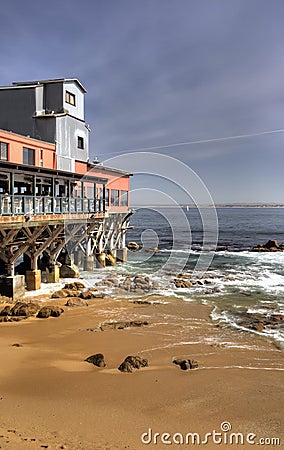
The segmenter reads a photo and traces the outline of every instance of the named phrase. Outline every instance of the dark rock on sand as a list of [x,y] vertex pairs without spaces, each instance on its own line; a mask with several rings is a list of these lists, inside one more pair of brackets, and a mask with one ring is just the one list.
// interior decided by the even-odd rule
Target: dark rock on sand
[[64,309],[58,306],[53,306],[46,306],[40,309],[40,310],[37,315],[38,318],[47,318],[51,316],[52,317],[59,317],[64,311]]
[[85,288],[85,286],[82,282],[76,281],[71,283],[66,283],[64,287],[64,289],[69,289],[74,290],[76,291],[81,290]]
[[68,299],[65,305],[65,306],[74,307],[84,307],[88,306],[88,303],[82,299],[77,297],[69,299]]
[[57,291],[52,294],[52,298],[62,298],[75,297],[79,297],[81,293],[79,290],[69,289],[64,288],[62,289]]
[[0,316],[0,322],[8,322],[9,320],[9,316]]
[[39,309],[39,305],[32,303],[17,302],[12,308],[10,305],[5,306],[3,310],[0,312],[0,316],[15,316],[20,317],[20,316],[24,317],[28,317],[33,315],[36,314]]
[[18,322],[22,320],[24,320],[28,318],[27,316],[4,316],[0,317],[0,322]]
[[191,359],[175,358],[173,361],[174,364],[179,365],[182,370],[187,370],[194,369],[198,368],[198,364],[197,361]]
[[150,301],[146,300],[131,300],[131,303],[135,304],[144,305],[151,305],[152,303]]
[[98,367],[105,367],[106,365],[104,358],[104,355],[100,353],[92,355],[85,359],[86,362],[91,363]]
[[105,296],[105,294],[98,291],[97,290],[89,289],[89,290],[81,292],[79,297],[85,300],[99,298],[104,298]]
[[114,330],[119,330],[132,327],[139,327],[150,324],[146,321],[118,321],[116,322],[110,322],[102,323],[100,326],[101,331]]
[[15,316],[23,316],[28,317],[32,315],[36,314],[39,309],[39,305],[33,303],[29,303],[17,302],[12,308],[10,312],[10,315]]
[[147,367],[148,365],[148,360],[146,359],[144,359],[138,356],[128,356],[121,364],[118,368],[121,372],[132,372],[136,370],[136,369],[140,369],[142,367]]

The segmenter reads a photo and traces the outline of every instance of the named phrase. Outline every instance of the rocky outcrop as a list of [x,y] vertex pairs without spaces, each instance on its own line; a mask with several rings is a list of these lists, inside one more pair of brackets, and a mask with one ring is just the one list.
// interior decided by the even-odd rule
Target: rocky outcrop
[[57,291],[52,294],[52,298],[71,298],[78,299],[78,301],[70,302],[72,301],[66,303],[67,306],[78,306],[82,306],[82,304],[80,305],[80,299],[85,300],[93,299],[98,298],[102,298],[106,295],[95,289],[91,288],[86,290],[85,285],[80,282],[69,283],[65,284],[64,288]]
[[105,287],[111,287],[111,288],[119,286],[118,285],[118,279],[114,277],[110,276],[96,283],[96,286]]
[[133,372],[136,370],[141,368],[142,367],[147,367],[148,365],[148,360],[146,359],[144,359],[138,356],[128,356],[120,365],[118,368],[119,371],[124,372]]
[[62,298],[75,297],[79,297],[81,293],[80,291],[71,289],[66,289],[64,288],[60,290],[55,292],[52,294],[52,298]]
[[73,264],[69,265],[63,264],[60,268],[60,278],[79,278],[79,270],[77,266]]
[[67,283],[65,284],[64,289],[69,289],[77,291],[80,290],[84,289],[85,287],[84,283],[77,281],[69,283]]
[[84,299],[85,300],[93,299],[98,298],[104,298],[105,296],[105,294],[93,289],[89,289],[80,293],[80,298]]
[[175,287],[180,288],[188,288],[192,286],[192,283],[184,278],[178,277],[173,280]]
[[268,242],[264,244],[264,243],[259,244],[252,248],[251,251],[256,252],[271,252],[284,251],[284,243],[280,244],[279,245],[277,240],[269,240]]
[[172,361],[174,365],[179,365],[182,370],[187,370],[196,369],[198,368],[198,364],[196,360],[190,359],[176,358]]
[[11,311],[11,315],[16,316],[23,316],[28,317],[33,315],[36,314],[39,309],[39,305],[34,303],[25,303],[17,302]]
[[10,316],[25,317],[29,317],[35,314],[36,314],[39,309],[40,308],[38,304],[32,303],[17,302],[14,306],[6,305],[0,313],[0,316]]
[[127,244],[127,248],[131,251],[138,251],[140,249],[140,245],[136,242],[132,241],[133,242],[130,242]]
[[38,318],[44,318],[55,317],[59,317],[64,311],[64,309],[58,306],[52,305],[50,306],[45,306],[42,308],[40,310],[37,315]]
[[104,359],[104,355],[100,353],[92,355],[85,359],[86,362],[93,364],[98,367],[106,367],[106,364]]
[[132,276],[127,275],[122,279],[118,279],[116,276],[112,275],[96,283],[96,287],[101,287],[118,288],[120,292],[121,290],[133,293],[142,294],[150,292],[151,290],[159,288],[159,284],[156,282],[152,282],[148,276]]
[[149,324],[149,322],[147,321],[119,321],[115,322],[106,322],[101,324],[100,327],[99,327],[101,331],[117,330],[121,330],[126,328],[135,327],[141,327]]
[[17,322],[28,318],[27,316],[0,316],[0,322]]
[[158,288],[158,284],[155,282],[151,282],[149,277],[147,276],[138,276],[132,277],[128,276],[119,284],[119,288],[128,292],[134,292],[132,293],[142,294],[147,293],[154,289]]
[[259,313],[254,313],[242,312],[237,322],[239,326],[255,331],[260,332],[264,331],[266,327],[273,327],[282,325],[284,320],[284,314],[272,313],[263,314]]

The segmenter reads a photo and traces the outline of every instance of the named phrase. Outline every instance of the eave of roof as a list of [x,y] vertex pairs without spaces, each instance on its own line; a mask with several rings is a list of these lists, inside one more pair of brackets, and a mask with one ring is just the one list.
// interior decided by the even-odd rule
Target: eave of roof
[[108,171],[109,172],[117,173],[128,176],[133,176],[133,173],[119,169],[114,168],[106,166],[105,166],[99,163],[100,164],[93,164],[89,163],[88,166],[93,169],[97,168],[98,169],[101,171],[106,172]]

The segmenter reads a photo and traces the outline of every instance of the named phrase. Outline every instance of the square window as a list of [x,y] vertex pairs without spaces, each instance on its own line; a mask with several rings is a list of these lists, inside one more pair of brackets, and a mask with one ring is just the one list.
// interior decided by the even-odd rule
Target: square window
[[23,164],[30,165],[35,165],[35,151],[32,149],[23,147]]
[[0,142],[0,160],[7,161],[8,159],[8,144],[3,142]]
[[119,204],[119,191],[117,190],[113,190],[112,188],[111,193],[111,206],[118,206]]
[[67,103],[73,106],[76,106],[76,96],[70,92],[68,91],[66,91],[65,94],[65,99],[66,103]]
[[128,206],[128,191],[124,190],[120,191],[120,206]]
[[84,138],[79,136],[78,135],[78,140],[77,147],[80,149],[84,149]]

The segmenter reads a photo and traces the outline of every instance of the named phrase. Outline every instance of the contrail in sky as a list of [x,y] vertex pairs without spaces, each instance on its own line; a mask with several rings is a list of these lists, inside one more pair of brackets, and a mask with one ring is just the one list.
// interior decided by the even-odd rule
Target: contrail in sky
[[138,148],[134,149],[122,150],[119,152],[106,152],[101,155],[109,154],[113,154],[117,153],[120,154],[125,151],[125,152],[129,152],[155,150],[174,147],[191,145],[207,143],[234,140],[260,136],[284,132],[284,129],[278,129],[274,130],[266,131],[256,133],[237,135],[217,138],[213,138],[193,141],[188,141],[169,144],[157,146]]

